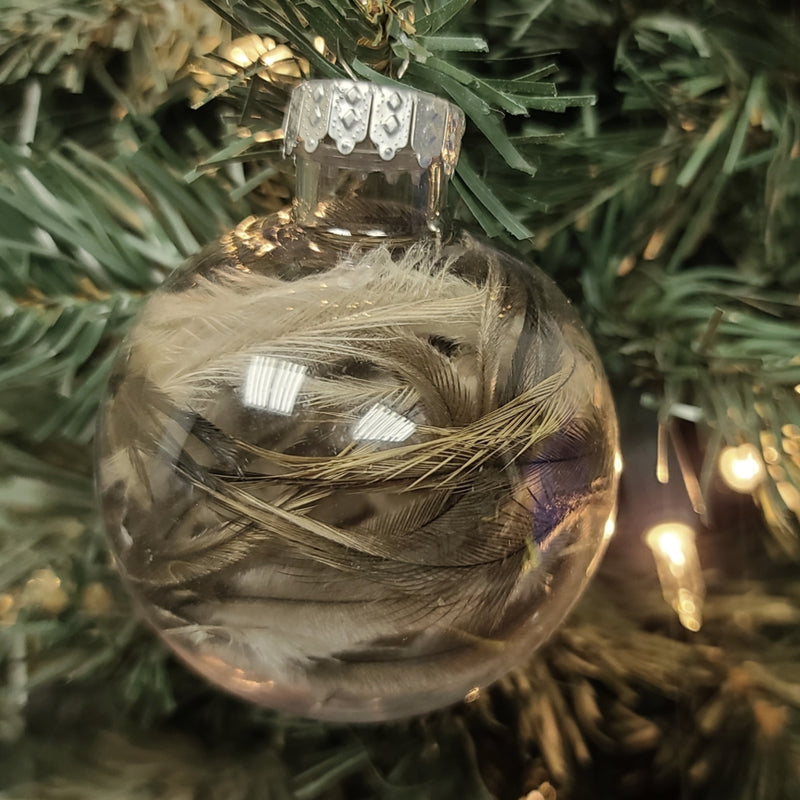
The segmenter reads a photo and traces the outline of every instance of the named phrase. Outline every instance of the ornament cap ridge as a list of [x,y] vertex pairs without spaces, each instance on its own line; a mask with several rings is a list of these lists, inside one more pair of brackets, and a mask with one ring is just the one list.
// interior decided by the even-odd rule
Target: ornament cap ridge
[[410,148],[421,168],[426,169],[435,161],[440,161],[446,174],[451,174],[457,161],[465,123],[464,114],[461,109],[444,99],[415,89],[342,79],[305,81],[294,89],[284,119],[284,155],[289,156],[300,143],[307,153],[313,153],[324,139],[331,139],[340,153],[347,155],[363,142],[369,141],[384,161],[391,161],[399,151]]

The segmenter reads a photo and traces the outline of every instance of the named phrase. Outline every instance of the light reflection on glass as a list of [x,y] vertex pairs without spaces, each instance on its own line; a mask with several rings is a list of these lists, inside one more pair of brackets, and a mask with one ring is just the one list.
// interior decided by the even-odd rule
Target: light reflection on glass
[[379,403],[374,405],[356,422],[353,432],[353,437],[357,440],[364,440],[394,442],[402,442],[409,438],[416,430],[416,424],[410,420],[394,411],[383,404]]
[[258,355],[251,359],[244,382],[244,404],[249,407],[258,408],[285,415],[291,414],[294,408],[299,390],[307,370],[307,366],[266,356]]
[[606,540],[610,539],[614,534],[616,530],[616,510],[614,510],[609,516],[606,521],[604,528],[603,538]]

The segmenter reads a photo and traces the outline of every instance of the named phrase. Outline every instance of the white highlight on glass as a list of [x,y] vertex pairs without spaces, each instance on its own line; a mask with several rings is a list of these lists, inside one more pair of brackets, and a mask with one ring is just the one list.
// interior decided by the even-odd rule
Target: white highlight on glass
[[257,355],[251,359],[244,382],[244,396],[243,401],[246,406],[262,409],[285,415],[292,414],[301,385],[307,370],[307,366],[267,356]]
[[653,552],[664,599],[676,612],[682,625],[690,631],[699,631],[702,624],[702,614],[706,589],[695,541],[695,530],[688,525],[680,522],[665,522],[652,527],[644,535],[645,541]]
[[357,440],[365,440],[395,442],[402,442],[409,438],[416,430],[416,424],[410,420],[394,411],[383,404],[379,403],[374,405],[356,422],[353,432],[353,437]]
[[603,536],[604,541],[611,539],[616,531],[616,519],[617,515],[615,508],[605,522]]
[[727,447],[722,450],[719,461],[720,474],[727,485],[732,489],[741,493],[750,493],[762,482],[765,476],[765,468],[759,451],[753,444],[743,444],[736,447]]

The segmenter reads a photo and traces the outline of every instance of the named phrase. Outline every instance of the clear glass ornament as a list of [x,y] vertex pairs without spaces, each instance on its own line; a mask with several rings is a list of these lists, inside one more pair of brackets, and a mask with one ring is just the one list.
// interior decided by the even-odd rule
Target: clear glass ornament
[[178,655],[208,679],[245,699],[296,714],[330,720],[381,720],[417,714],[457,701],[523,662],[553,632],[582,591],[602,552],[615,508],[617,431],[614,408],[596,351],[570,304],[541,271],[441,221],[447,182],[456,160],[464,120],[460,109],[427,94],[347,81],[311,81],[295,89],[285,123],[286,152],[296,155],[297,192],[291,213],[247,220],[173,274],[151,298],[123,345],[98,428],[98,484],[108,533],[124,580],[151,624]]

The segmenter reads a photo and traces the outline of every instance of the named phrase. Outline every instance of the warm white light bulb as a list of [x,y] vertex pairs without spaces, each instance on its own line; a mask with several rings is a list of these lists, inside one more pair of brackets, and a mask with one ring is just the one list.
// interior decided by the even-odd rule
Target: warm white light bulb
[[765,474],[765,468],[759,451],[753,444],[743,444],[736,447],[726,447],[721,453],[719,461],[720,474],[727,485],[733,490],[743,493],[750,493],[763,481]]
[[680,522],[665,522],[652,527],[644,535],[645,541],[652,551],[655,559],[664,598],[678,615],[682,625],[692,631],[698,631],[702,623],[702,612],[705,593],[705,586],[695,541],[695,530],[688,525]]
[[659,535],[657,545],[663,555],[667,557],[671,563],[677,566],[683,566],[686,562],[686,557],[684,551],[684,543],[680,535],[673,531],[671,527],[667,527],[665,531]]

